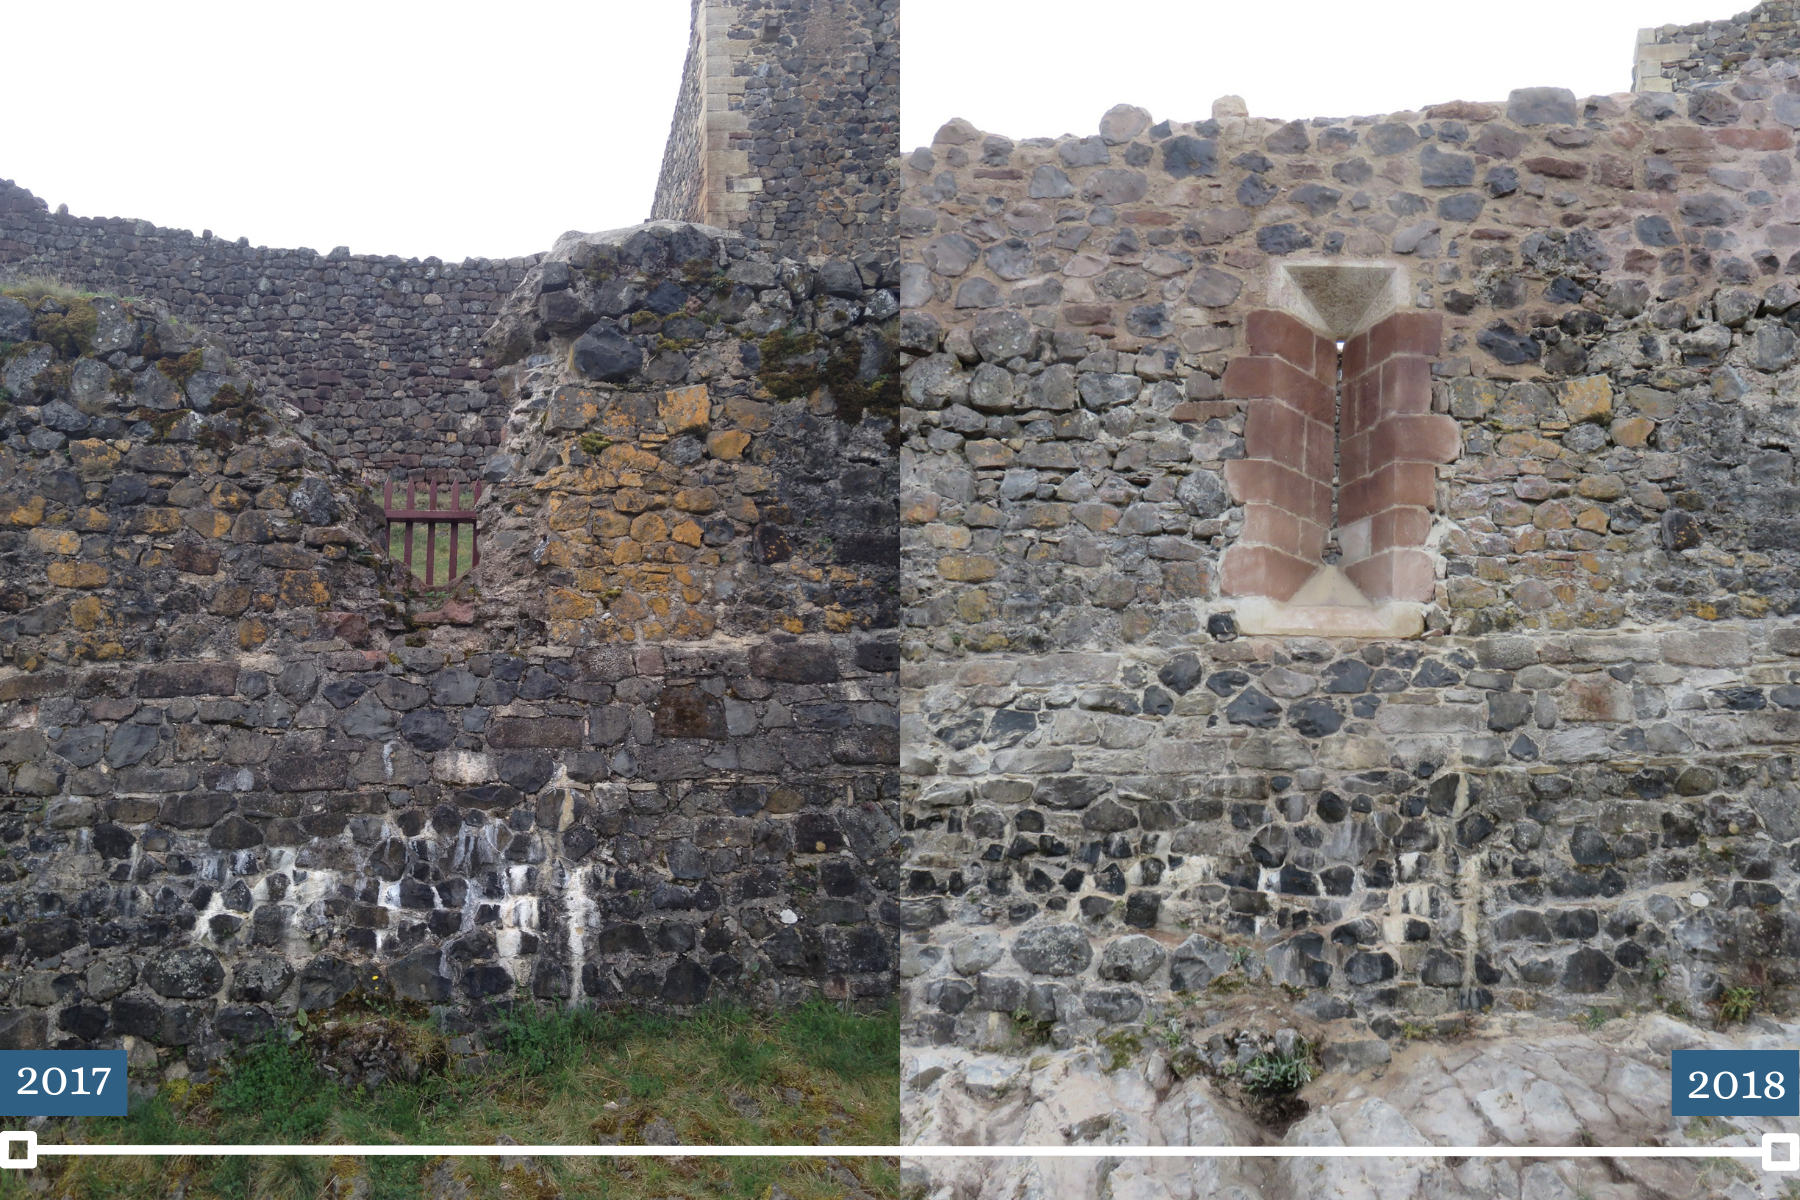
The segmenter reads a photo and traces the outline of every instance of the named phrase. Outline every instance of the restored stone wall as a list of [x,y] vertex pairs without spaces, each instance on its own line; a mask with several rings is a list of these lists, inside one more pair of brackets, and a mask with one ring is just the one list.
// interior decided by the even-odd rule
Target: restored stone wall
[[[1730,984],[1782,998],[1800,976],[1792,754],[1800,734],[1793,464],[1800,230],[1792,211],[1794,82],[1776,70],[1709,93],[1587,98],[1549,89],[1356,120],[1262,121],[1228,97],[1207,120],[1180,123],[1120,105],[1093,136],[1011,141],[954,120],[906,159],[902,277],[903,770],[910,776],[909,1039],[1015,1051],[1041,1037],[1064,1047],[1146,1028],[1181,1010],[1176,995],[1285,984],[1287,1009],[1344,1046],[1487,1007],[1563,1012],[1597,1003],[1701,1006]],[[1425,491],[1382,501],[1426,522],[1423,639],[1242,636],[1220,559],[1251,534],[1245,464],[1258,458],[1252,411],[1289,393],[1238,379],[1263,355],[1251,314],[1300,313],[1295,281],[1340,268],[1398,273],[1399,314],[1442,336],[1419,341],[1417,407],[1435,419],[1385,449],[1421,469]],[[1357,400],[1340,379],[1338,486],[1352,481]],[[1351,385],[1359,372],[1356,327],[1337,332]],[[1282,494],[1282,512],[1300,514],[1309,497]]]
[[704,222],[760,239],[791,258],[890,257],[894,252],[897,191],[899,45],[897,0],[695,0],[693,38],[651,217]]
[[501,300],[512,291],[533,259],[467,260],[460,264],[333,251],[267,249],[123,218],[87,218],[49,211],[45,203],[9,181],[0,181],[0,273],[48,275],[84,289],[157,301],[195,328],[219,335],[266,396],[280,397],[308,415],[325,452],[375,471],[471,479],[502,440],[490,371],[479,359],[479,342]]
[[5,1045],[93,1046],[128,1035],[202,1065],[299,1010],[326,1009],[360,990],[474,1016],[518,998],[681,1007],[724,995],[772,1005],[815,991],[868,1000],[892,993],[898,857],[893,391],[882,325],[897,309],[893,294],[855,272],[807,268],[689,225],[572,240],[531,271],[493,336],[536,349],[503,373],[511,439],[484,502],[484,560],[448,600],[420,598],[386,555],[378,510],[301,431],[297,408],[244,402],[251,377],[211,339],[135,304],[0,304],[9,405],[0,419],[0,553],[8,564],[0,625],[0,752]]

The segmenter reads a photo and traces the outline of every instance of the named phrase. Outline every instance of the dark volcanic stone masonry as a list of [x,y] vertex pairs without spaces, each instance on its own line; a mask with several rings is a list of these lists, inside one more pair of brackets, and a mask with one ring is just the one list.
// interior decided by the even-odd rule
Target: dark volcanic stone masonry
[[[783,1006],[815,994],[870,1005],[894,994],[903,840],[898,797],[897,273],[865,243],[804,263],[736,233],[674,220],[560,239],[546,255],[458,265],[256,249],[127,222],[69,219],[8,184],[0,194],[0,265],[58,275],[99,295],[0,287],[0,1014],[0,1047],[126,1045],[135,1064],[202,1069],[295,1016],[368,994],[428,1006],[462,1029],[518,1001],[686,1008],[714,998]],[[392,560],[369,466],[480,475],[480,567],[431,595]],[[835,177],[822,190],[856,209],[867,188]],[[872,29],[842,42],[848,71]]]
[[386,256],[257,247],[129,219],[70,217],[8,181],[0,180],[0,273],[47,275],[83,289],[155,300],[196,330],[217,334],[263,394],[287,401],[304,413],[324,452],[376,472],[468,479],[502,440],[491,372],[480,360],[479,343],[501,299],[510,293],[537,258],[503,260],[469,259],[460,264]]
[[711,223],[759,239],[794,258],[892,256],[898,198],[899,0],[693,0],[693,33],[652,217]]
[[[487,469],[483,565],[431,609],[385,553],[380,511],[296,426],[293,406],[249,399],[251,379],[216,343],[140,302],[0,298],[8,400],[0,422],[0,821],[0,951],[14,963],[0,1026],[5,1046],[94,1045],[125,1034],[208,1061],[299,1009],[325,1009],[357,990],[480,1014],[517,997],[681,1007],[728,995],[773,1005],[813,990],[869,1001],[891,993],[899,832],[892,769],[897,753],[892,407],[879,327],[896,309],[881,281],[792,263],[688,225],[666,225],[561,244],[509,302],[494,338],[536,350],[502,374],[516,435]],[[615,347],[603,371],[578,352],[596,339]]]

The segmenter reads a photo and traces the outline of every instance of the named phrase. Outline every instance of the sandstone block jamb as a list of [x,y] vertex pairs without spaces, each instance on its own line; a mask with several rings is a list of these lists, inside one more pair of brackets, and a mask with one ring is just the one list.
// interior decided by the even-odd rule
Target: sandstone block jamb
[[[1436,313],[1395,313],[1349,335],[1342,350],[1343,382],[1338,394],[1338,346],[1288,314],[1257,310],[1245,322],[1252,356],[1232,359],[1224,375],[1226,397],[1248,400],[1244,438],[1245,458],[1226,463],[1225,478],[1245,508],[1243,531],[1221,559],[1221,592],[1241,599],[1239,625],[1248,633],[1401,636],[1423,629],[1423,606],[1435,598],[1436,570],[1426,546],[1436,502],[1435,464],[1455,461],[1461,445],[1454,419],[1431,411],[1430,365],[1442,338]],[[1277,371],[1304,363],[1320,382],[1317,390],[1280,386]],[[1302,420],[1290,404],[1247,394],[1258,391],[1297,395],[1318,420]],[[1329,541],[1337,565],[1326,570],[1325,553]]]

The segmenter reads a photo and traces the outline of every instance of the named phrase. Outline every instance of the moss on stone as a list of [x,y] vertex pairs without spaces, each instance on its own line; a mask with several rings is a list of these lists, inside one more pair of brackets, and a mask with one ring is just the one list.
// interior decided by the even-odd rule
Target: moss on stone
[[882,374],[869,381],[860,379],[860,349],[846,341],[838,343],[821,352],[819,335],[782,330],[766,337],[758,345],[762,363],[757,376],[765,388],[778,399],[791,399],[810,395],[822,387],[829,391],[839,419],[854,426],[869,414],[891,420],[897,433],[901,391],[898,375]]
[[189,381],[201,368],[203,360],[203,353],[198,347],[176,357],[165,357],[158,359],[157,368],[179,387],[184,389]]
[[42,340],[56,349],[62,356],[72,358],[91,352],[98,321],[98,315],[87,297],[78,297],[63,304],[67,311],[63,313],[39,313],[34,322],[34,330]]

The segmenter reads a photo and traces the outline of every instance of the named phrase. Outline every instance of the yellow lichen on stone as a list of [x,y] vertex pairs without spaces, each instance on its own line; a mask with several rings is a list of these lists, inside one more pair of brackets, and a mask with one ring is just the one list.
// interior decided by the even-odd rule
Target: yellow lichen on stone
[[1567,381],[1563,386],[1562,406],[1571,424],[1589,421],[1604,421],[1610,419],[1612,411],[1612,390],[1610,380],[1602,374]]
[[88,595],[80,598],[71,603],[69,609],[70,620],[76,629],[83,631],[92,631],[106,622],[106,608],[98,596]]
[[279,593],[282,602],[291,606],[324,605],[330,603],[330,594],[325,584],[310,571],[288,571],[283,573]]
[[175,508],[140,508],[133,515],[127,526],[128,532],[155,535],[173,533],[182,527],[182,510]]
[[77,533],[64,529],[39,528],[33,529],[28,538],[30,548],[40,553],[72,556],[80,552],[81,540]]
[[708,452],[713,458],[723,461],[734,461],[740,458],[751,442],[751,435],[739,430],[714,432],[708,437],[707,446]]
[[43,496],[37,495],[21,502],[14,502],[8,507],[0,511],[0,522],[17,527],[32,527],[42,524],[45,515],[46,501]]
[[631,537],[640,543],[651,544],[668,540],[668,525],[662,516],[655,512],[648,512],[639,516],[632,522],[630,530]]
[[105,566],[97,563],[73,561],[59,561],[51,564],[47,571],[48,581],[55,586],[88,589],[103,587],[108,583],[109,575]]
[[121,459],[121,453],[101,439],[84,439],[68,443],[68,452],[78,477],[85,481],[97,481],[110,478]]
[[662,459],[635,446],[624,444],[616,444],[601,452],[600,462],[603,467],[616,472],[636,471],[653,474],[662,464]]
[[204,538],[222,538],[228,535],[232,527],[233,518],[227,514],[207,509],[191,509],[183,515],[183,524]]
[[710,406],[708,391],[705,384],[666,391],[659,404],[659,416],[670,436],[702,430],[709,424]]
[[556,620],[579,620],[593,616],[597,608],[595,601],[579,592],[565,588],[557,587],[549,589],[546,595],[547,612],[550,618]]

